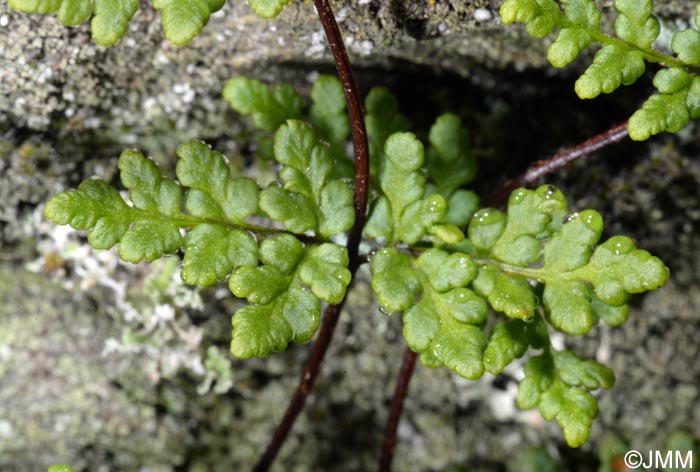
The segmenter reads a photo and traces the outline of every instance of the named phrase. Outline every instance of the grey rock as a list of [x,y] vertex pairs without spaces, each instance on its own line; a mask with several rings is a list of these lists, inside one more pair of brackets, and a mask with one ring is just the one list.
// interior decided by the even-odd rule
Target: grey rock
[[[135,143],[134,133],[139,135],[165,127],[173,128],[190,137],[217,136],[228,129],[224,105],[219,98],[223,83],[233,75],[245,74],[276,80],[289,76],[299,82],[300,70],[332,65],[322,29],[310,2],[292,2],[275,20],[267,21],[256,17],[244,1],[230,2],[213,16],[201,35],[185,47],[177,47],[164,40],[159,13],[145,5],[134,17],[126,34],[115,47],[107,48],[91,42],[88,22],[73,29],[63,27],[54,16],[28,15],[11,11],[4,0],[0,5],[3,39],[0,43],[0,118],[36,130],[47,130],[65,121],[70,127],[120,131],[112,136],[126,144]],[[487,87],[497,85],[497,79],[488,71],[510,69],[518,71],[550,69],[545,58],[545,44],[526,35],[521,27],[503,28],[498,15],[499,2],[495,0],[445,1],[377,1],[342,0],[333,4],[349,50],[357,67],[390,69],[401,63],[459,75]],[[688,20],[692,14],[687,2],[668,2],[658,11],[672,29],[677,18]],[[609,25],[613,10],[606,3],[604,24]]]
[[[295,386],[309,346],[300,345],[266,359],[234,360],[234,387],[227,395],[196,394],[197,379],[190,372],[155,381],[146,371],[162,353],[102,355],[106,339],[121,337],[128,326],[115,314],[116,296],[98,284],[80,288],[84,279],[69,262],[53,259],[42,244],[49,236],[40,215],[42,201],[92,175],[113,181],[117,157],[122,148],[139,146],[171,169],[176,144],[191,139],[205,139],[235,159],[244,154],[245,121],[234,117],[219,95],[227,78],[244,73],[268,81],[287,80],[306,93],[315,71],[333,72],[320,27],[309,2],[294,2],[273,22],[256,18],[244,2],[229,3],[188,47],[176,48],[163,39],[157,12],[145,8],[137,15],[123,40],[113,48],[98,47],[90,39],[87,25],[67,30],[52,17],[14,13],[4,1],[0,5],[0,274],[0,402],[7,411],[0,419],[0,470],[43,470],[53,462],[68,462],[78,470],[236,471],[251,466],[265,446]],[[604,214],[607,235],[625,233],[668,263],[673,277],[663,289],[634,299],[629,323],[616,329],[598,328],[583,338],[566,337],[565,344],[581,354],[608,360],[618,377],[615,388],[599,393],[600,411],[588,443],[578,451],[567,449],[557,426],[542,421],[537,413],[512,410],[517,365],[504,376],[468,382],[445,370],[417,367],[400,427],[395,471],[443,470],[454,465],[470,470],[496,470],[531,445],[544,445],[566,465],[593,469],[600,440],[606,432],[620,434],[636,449],[661,449],[670,432],[682,428],[700,436],[698,329],[700,306],[697,254],[700,249],[700,166],[696,160],[698,129],[693,124],[679,136],[657,138],[644,145],[620,145],[547,179],[564,190],[575,209],[596,208]],[[362,85],[388,84],[396,89],[407,112],[423,127],[445,108],[461,114],[472,131],[473,142],[493,155],[482,159],[483,180],[476,184],[485,196],[547,151],[580,140],[629,115],[637,98],[602,98],[593,105],[572,99],[572,76],[583,64],[556,72],[545,63],[545,44],[530,39],[518,28],[504,29],[497,18],[497,1],[379,2],[333,2]],[[375,468],[390,397],[404,347],[399,315],[385,316],[379,313],[364,272],[350,298],[315,390],[273,470],[365,470]],[[202,351],[210,344],[226,349],[235,302],[210,290],[203,310],[186,309],[178,314],[203,331]],[[104,272],[139,291],[150,269],[106,265]],[[688,2],[666,2],[657,9],[668,29],[691,14]],[[23,268],[39,257],[44,263],[41,274],[30,274]]]
[[[4,406],[0,425],[0,468],[4,470],[29,471],[45,470],[52,463],[69,463],[77,470],[172,470],[173,465],[183,462],[182,451],[178,452],[178,446],[188,435],[187,426],[157,413],[154,391],[141,371],[132,376],[129,391],[123,389],[118,381],[126,366],[116,357],[101,356],[105,338],[114,334],[114,328],[91,300],[66,291],[44,276],[2,266],[0,270],[0,318],[2,325],[0,340],[0,373],[3,379],[0,400]],[[107,465],[109,469],[100,469],[100,465]]]

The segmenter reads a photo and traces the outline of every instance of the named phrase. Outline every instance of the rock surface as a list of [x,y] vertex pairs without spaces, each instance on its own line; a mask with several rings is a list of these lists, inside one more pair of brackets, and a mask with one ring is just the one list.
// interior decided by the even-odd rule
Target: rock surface
[[[226,394],[196,393],[204,375],[199,365],[209,344],[226,351],[234,302],[224,291],[204,290],[202,307],[191,301],[199,295],[178,289],[172,323],[151,330],[147,341],[130,345],[124,338],[143,331],[146,320],[134,320],[129,305],[151,314],[164,302],[145,295],[148,284],[164,269],[118,264],[112,252],[101,255],[84,249],[83,240],[55,229],[41,218],[42,201],[94,174],[111,181],[116,174],[116,158],[124,147],[139,146],[168,168],[179,142],[203,138],[233,158],[244,156],[245,123],[237,119],[219,96],[226,79],[245,73],[268,81],[289,80],[304,94],[317,71],[333,72],[322,33],[310,3],[298,1],[271,22],[256,18],[243,1],[227,5],[188,47],[177,48],[163,40],[157,12],[142,8],[119,45],[108,49],[92,43],[87,26],[67,30],[52,17],[18,14],[0,2],[0,376],[0,470],[41,471],[54,462],[72,463],[76,470],[225,471],[249,468],[264,447],[296,384],[309,346],[303,344],[261,360],[233,361],[233,386]],[[549,179],[571,197],[571,208],[598,208],[606,222],[606,235],[627,234],[669,264],[673,275],[665,288],[634,300],[629,323],[614,329],[600,327],[582,338],[566,337],[565,344],[580,353],[608,361],[618,377],[615,388],[599,393],[601,412],[588,443],[579,450],[567,449],[557,426],[542,421],[536,412],[518,412],[513,403],[517,365],[505,375],[468,382],[447,371],[417,367],[400,427],[395,470],[504,470],[506,462],[532,445],[543,445],[570,470],[593,470],[602,436],[616,432],[641,451],[663,449],[668,434],[682,428],[700,437],[699,346],[700,297],[697,258],[700,248],[700,170],[697,126],[691,125],[678,136],[662,136],[643,144],[621,143]],[[500,24],[497,15],[498,1],[354,1],[334,2],[362,86],[387,85],[398,94],[403,111],[423,130],[446,108],[462,116],[483,156],[478,189],[486,196],[533,160],[563,146],[580,141],[627,117],[648,90],[648,82],[586,104],[573,97],[572,75],[580,65],[557,72],[544,62],[544,45]],[[374,469],[390,397],[403,350],[400,317],[380,315],[366,280],[353,290],[316,388],[273,470],[325,470],[356,471]],[[688,2],[667,2],[657,9],[666,25],[690,16]],[[175,324],[184,334],[172,335]]]
[[[66,29],[54,16],[28,15],[11,11],[4,0],[0,5],[0,27],[2,31],[0,74],[0,116],[20,126],[43,131],[64,123],[78,129],[119,129],[112,137],[126,143],[134,140],[132,133],[156,132],[159,126],[172,126],[180,132],[199,137],[216,136],[227,130],[225,107],[218,98],[224,82],[235,74],[251,74],[274,81],[291,75],[299,82],[299,73],[318,67],[329,68],[330,60],[322,28],[309,2],[292,2],[275,20],[267,21],[256,17],[244,1],[230,2],[212,18],[201,34],[185,47],[177,47],[164,40],[158,11],[145,7],[138,11],[125,35],[116,46],[107,48],[91,42],[88,24]],[[527,71],[547,69],[546,74],[554,74],[545,59],[545,44],[526,35],[521,28],[503,28],[498,15],[500,0],[382,1],[344,0],[333,4],[355,67],[391,70],[400,67],[424,67],[431,71],[452,73],[490,89],[497,85],[500,77],[492,71]],[[686,2],[667,2],[657,10],[665,26],[671,29],[691,17],[692,7]],[[609,24],[614,10],[606,3],[603,24]]]

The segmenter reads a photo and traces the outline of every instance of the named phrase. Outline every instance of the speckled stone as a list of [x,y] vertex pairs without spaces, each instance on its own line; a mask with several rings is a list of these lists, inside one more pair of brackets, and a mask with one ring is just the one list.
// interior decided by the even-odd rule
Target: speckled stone
[[[143,371],[143,357],[101,355],[106,337],[119,337],[125,327],[107,313],[114,300],[97,287],[65,289],[67,281],[78,287],[79,276],[72,272],[31,274],[22,268],[40,255],[39,210],[47,197],[95,174],[114,183],[116,160],[122,148],[139,146],[171,170],[177,143],[203,138],[236,159],[247,152],[246,128],[219,96],[226,79],[243,72],[268,81],[289,80],[302,92],[308,91],[315,70],[333,72],[310,2],[295,2],[270,23],[253,16],[244,1],[225,6],[191,45],[179,49],[163,40],[158,14],[147,8],[138,13],[124,39],[112,49],[92,44],[87,26],[66,30],[54,18],[14,13],[1,1],[0,5],[0,402],[6,409],[0,417],[0,470],[37,471],[55,462],[71,463],[77,470],[224,471],[248,469],[264,448],[296,385],[309,345],[295,345],[266,359],[234,360],[234,388],[226,395],[196,395],[196,381],[186,375],[154,384]],[[637,449],[659,449],[672,430],[685,429],[700,437],[699,355],[700,287],[700,199],[699,129],[693,124],[677,136],[615,146],[546,180],[565,190],[573,209],[595,208],[603,213],[607,237],[621,232],[666,261],[672,270],[670,283],[654,293],[633,298],[630,322],[619,328],[597,328],[584,337],[566,337],[563,343],[578,353],[607,361],[618,378],[612,390],[599,392],[600,416],[594,423],[590,441],[579,450],[567,449],[558,426],[543,421],[537,412],[522,412],[512,407],[520,362],[501,375],[469,382],[444,369],[416,368],[400,427],[395,471],[444,470],[452,466],[479,471],[503,470],[508,461],[531,445],[543,445],[572,470],[591,470],[596,466],[597,446],[604,433],[618,433]],[[352,1],[333,2],[362,83],[395,85],[403,108],[425,133],[426,124],[445,108],[462,115],[482,156],[478,188],[485,196],[537,158],[587,137],[627,117],[647,90],[631,89],[627,99],[603,97],[593,104],[573,99],[572,70],[557,71],[545,66],[543,43],[529,40],[518,28],[503,29],[497,15],[498,1]],[[375,469],[390,396],[404,347],[400,316],[380,314],[363,270],[343,314],[317,386],[272,470],[279,471],[361,471]],[[220,301],[211,290],[203,311],[186,313],[204,332],[204,341],[225,348],[230,339],[230,316],[236,305],[229,296]],[[665,25],[673,25],[679,10],[688,19],[690,2],[666,2],[658,8]],[[143,274],[128,272],[136,291],[143,282]]]
[[[11,11],[4,0],[0,6],[0,119],[11,120],[15,125],[40,130],[61,126],[64,120],[72,127],[120,131],[114,135],[126,143],[150,129],[170,126],[193,137],[216,136],[228,127],[224,104],[218,99],[225,80],[237,74],[248,74],[279,81],[281,68],[298,79],[293,71],[316,65],[331,66],[323,32],[310,2],[292,2],[275,20],[267,21],[256,17],[244,1],[230,2],[213,16],[201,35],[185,47],[176,47],[164,40],[158,11],[145,7],[138,11],[125,35],[116,46],[107,48],[91,42],[88,23],[75,28],[65,28],[53,16],[29,15]],[[483,86],[495,86],[498,79],[487,71],[509,69],[521,71],[547,68],[544,50],[546,43],[529,38],[520,27],[503,28],[498,15],[499,0],[441,1],[382,1],[341,0],[333,4],[349,51],[356,66],[387,69],[403,62],[472,79]],[[688,2],[668,2],[659,11],[671,29],[676,18],[690,18]],[[605,10],[604,25],[613,15],[609,5]]]

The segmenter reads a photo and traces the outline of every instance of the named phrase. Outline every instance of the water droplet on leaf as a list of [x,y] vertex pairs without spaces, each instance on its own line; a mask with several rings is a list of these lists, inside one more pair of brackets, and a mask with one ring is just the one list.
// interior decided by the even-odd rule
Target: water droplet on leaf
[[564,224],[569,223],[575,219],[578,219],[579,215],[578,213],[572,213],[564,218],[563,222]]
[[380,304],[378,306],[380,312],[385,315],[390,316],[394,313],[386,307]]
[[511,199],[513,203],[518,203],[524,200],[528,193],[529,192],[525,189],[520,189],[516,191],[511,195]]

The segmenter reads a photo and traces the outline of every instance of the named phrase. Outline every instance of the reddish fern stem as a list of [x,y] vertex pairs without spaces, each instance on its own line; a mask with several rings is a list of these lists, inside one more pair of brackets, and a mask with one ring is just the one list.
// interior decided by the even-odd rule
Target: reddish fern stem
[[492,197],[488,202],[488,206],[496,207],[501,205],[512,191],[516,189],[527,185],[546,175],[550,174],[566,166],[575,160],[583,157],[595,151],[613,143],[619,141],[628,136],[627,122],[625,121],[589,139],[564,150],[552,156],[547,159],[538,161],[533,164],[522,174],[518,177],[506,183],[497,194]]
[[274,461],[281,447],[285,441],[298,415],[301,411],[318,375],[322,361],[329,345],[345,300],[344,299],[338,304],[329,306],[325,312],[318,338],[315,343],[306,364],[298,386],[288,406],[284,416],[277,428],[267,448],[254,468],[255,472],[267,471]]
[[404,401],[407,394],[409,384],[414,368],[417,354],[406,347],[403,358],[390,408],[390,412],[385,431],[380,458],[379,469],[380,472],[389,472],[394,455],[397,441],[397,431],[399,420],[402,414]]
[[[356,270],[363,263],[359,255],[359,248],[366,216],[366,212],[369,190],[369,156],[367,136],[358,89],[347,53],[336,21],[328,0],[313,0],[325,31],[336,65],[346,98],[352,131],[355,156],[355,194],[354,199],[355,221],[348,237],[347,248],[350,262],[349,269],[354,278]],[[297,417],[301,411],[320,371],[320,367],[332,338],[340,313],[345,302],[345,297],[341,302],[326,309],[318,337],[309,356],[299,383],[282,420],[278,426],[267,448],[254,468],[256,472],[267,471],[273,462],[286,439]]]

